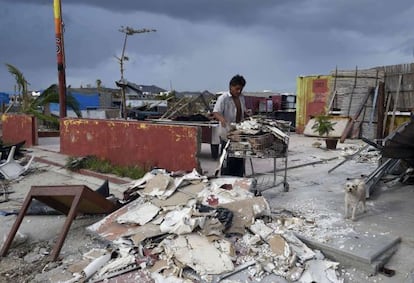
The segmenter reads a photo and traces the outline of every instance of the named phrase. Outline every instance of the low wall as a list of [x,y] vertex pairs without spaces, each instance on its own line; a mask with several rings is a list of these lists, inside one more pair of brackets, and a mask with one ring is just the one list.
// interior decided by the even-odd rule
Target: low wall
[[147,122],[117,120],[85,119],[72,119],[67,118],[61,119],[60,130],[60,149],[61,153],[72,156],[79,156],[94,155],[103,159],[109,160],[113,164],[125,166],[138,165],[147,168],[154,167],[163,168],[169,171],[176,171],[181,170],[190,171],[194,169],[200,170],[198,157],[201,146],[201,130],[197,127],[177,125],[168,125],[154,124]]
[[2,138],[4,143],[8,144],[12,144],[20,142],[25,140],[25,147],[29,147],[38,144],[37,127],[37,121],[35,117],[31,115],[21,114],[2,114]]

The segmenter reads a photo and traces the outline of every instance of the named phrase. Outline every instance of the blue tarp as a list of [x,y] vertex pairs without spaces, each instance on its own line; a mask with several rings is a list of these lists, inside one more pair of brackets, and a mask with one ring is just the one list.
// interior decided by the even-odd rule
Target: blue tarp
[[2,92],[0,92],[0,105],[3,104],[8,104],[10,100],[9,95],[9,94]]
[[[84,110],[98,108],[100,107],[99,97],[99,93],[91,93],[85,94],[81,93],[71,92],[71,95],[78,101],[80,108],[80,110]],[[52,112],[55,111],[59,111],[59,104],[57,103],[51,103],[50,105],[50,109]]]

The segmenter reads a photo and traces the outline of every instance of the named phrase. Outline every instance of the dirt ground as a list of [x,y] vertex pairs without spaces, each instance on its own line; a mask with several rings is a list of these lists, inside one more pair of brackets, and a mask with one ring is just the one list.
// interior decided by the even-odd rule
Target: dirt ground
[[[401,241],[396,252],[386,264],[387,268],[395,270],[395,276],[389,277],[379,273],[373,276],[354,266],[341,266],[340,270],[345,282],[414,282],[414,260],[411,256],[414,252],[414,208],[412,204],[414,197],[414,186],[391,182],[379,184],[367,202],[368,212],[359,216],[355,222],[343,219],[344,199],[343,186],[347,177],[351,178],[370,173],[378,167],[378,155],[374,150],[351,159],[330,173],[327,171],[343,160],[344,154],[355,151],[365,144],[359,140],[348,140],[342,144],[338,144],[338,150],[326,150],[322,141],[315,138],[306,137],[292,133],[289,144],[288,165],[287,176],[290,192],[284,192],[283,185],[273,186],[273,159],[253,159],[252,161],[258,188],[266,198],[275,213],[283,211],[298,215],[309,222],[316,223],[311,227],[302,227],[297,231],[323,242],[350,234],[378,236],[383,235],[400,237]],[[54,246],[54,242],[65,220],[63,215],[52,216],[26,216],[19,230],[22,236],[16,237],[21,243],[11,248],[7,256],[0,259],[0,282],[57,282],[70,279],[77,263],[81,261],[82,255],[94,248],[104,248],[107,244],[87,233],[84,228],[102,218],[95,216],[83,216],[75,220],[70,229],[57,262],[48,262],[48,257]],[[82,184],[94,189],[102,185],[103,179],[70,172],[61,167],[34,161],[33,170],[19,181],[10,185],[9,201],[0,203],[0,241],[3,242],[15,220],[17,215],[3,215],[20,208],[26,194],[32,185],[49,185]],[[63,164],[65,157],[57,154],[58,146],[49,142],[31,149],[29,153],[44,159],[52,159],[57,163]],[[212,175],[217,163],[210,158],[208,145],[203,145],[200,157],[201,165],[205,175]],[[276,184],[283,180],[284,164],[282,158],[276,160],[277,175]],[[126,186],[110,182],[110,191],[120,198],[119,191]],[[251,174],[250,162],[247,162],[247,173]],[[322,144],[320,148],[314,147],[315,141]],[[265,175],[259,173],[271,172]]]

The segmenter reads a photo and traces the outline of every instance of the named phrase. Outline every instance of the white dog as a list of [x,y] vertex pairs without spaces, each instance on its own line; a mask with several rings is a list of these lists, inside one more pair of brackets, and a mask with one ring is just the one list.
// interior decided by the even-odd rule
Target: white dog
[[362,179],[356,178],[358,179],[346,179],[348,180],[345,184],[345,218],[349,218],[349,209],[352,208],[352,213],[351,218],[354,222],[355,219],[356,211],[360,202],[362,203],[363,207],[363,212],[367,211],[366,210],[366,200],[365,181]]

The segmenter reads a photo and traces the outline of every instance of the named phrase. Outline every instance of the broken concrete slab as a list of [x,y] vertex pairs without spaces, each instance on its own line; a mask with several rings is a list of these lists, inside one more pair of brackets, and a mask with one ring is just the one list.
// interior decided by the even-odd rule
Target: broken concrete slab
[[189,200],[197,198],[197,195],[204,189],[206,184],[204,183],[201,183],[197,184],[192,184],[179,188],[175,193],[165,200],[156,198],[151,199],[151,203],[159,207],[175,207],[178,205],[185,205]]
[[161,209],[157,206],[153,205],[152,203],[148,202],[143,203],[135,202],[135,206],[130,208],[127,213],[124,214],[118,217],[116,220],[119,224],[134,224],[143,225],[149,222],[150,221],[157,215],[160,210]]
[[234,267],[233,263],[229,255],[219,250],[214,243],[209,242],[208,239],[203,236],[194,233],[176,237],[176,239],[165,239],[161,244],[164,248],[168,257],[170,258],[174,258],[183,264],[189,266],[201,275],[212,274],[219,274],[232,271]]
[[363,270],[372,275],[376,275],[380,268],[384,266],[392,255],[395,253],[401,240],[399,237],[388,237],[381,235],[353,234],[349,234],[340,239],[335,239],[329,244],[319,242],[306,237],[302,235],[296,234],[298,238],[311,248],[321,250],[327,257],[339,262],[345,266],[353,266]]

